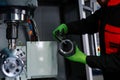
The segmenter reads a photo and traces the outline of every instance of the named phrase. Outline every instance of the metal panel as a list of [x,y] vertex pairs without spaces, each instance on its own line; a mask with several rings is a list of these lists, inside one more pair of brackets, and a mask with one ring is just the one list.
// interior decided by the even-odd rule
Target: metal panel
[[37,42],[27,42],[27,71],[28,79],[33,78],[45,78],[56,77],[58,73],[57,68],[58,67],[57,62],[57,53],[56,55],[57,51],[57,45],[55,44],[58,44],[54,41],[41,41]]

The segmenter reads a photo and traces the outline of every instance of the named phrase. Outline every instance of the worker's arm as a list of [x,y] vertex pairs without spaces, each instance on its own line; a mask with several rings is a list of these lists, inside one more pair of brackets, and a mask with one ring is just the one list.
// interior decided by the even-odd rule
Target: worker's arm
[[103,11],[104,13],[103,9],[101,9],[97,10],[96,12],[93,12],[95,13],[89,16],[85,19],[77,20],[79,21],[74,21],[69,23],[65,23],[60,25],[54,30],[53,31],[53,36],[55,37],[57,31],[59,31],[61,33],[62,30],[65,34],[74,34],[74,35],[78,34],[81,35],[79,34],[89,33],[89,34],[93,33],[98,32],[99,23],[102,13]]
[[105,70],[108,71],[112,72],[113,71],[120,71],[120,54],[111,54],[107,55],[95,56],[88,56],[85,54],[76,46],[75,51],[75,53],[74,54],[67,57],[65,57],[71,61],[78,62],[82,63],[87,64],[91,67],[93,68],[97,68],[101,69],[105,71]]
[[102,9],[100,9],[98,10],[89,16],[87,18],[72,22],[66,24],[66,25],[68,28],[68,34],[82,34],[87,33],[91,34],[97,32],[98,32],[99,28],[98,30],[100,19],[101,19],[101,15],[104,15],[101,13],[105,11]]
[[93,68],[97,68],[108,71],[112,72],[113,71],[120,71],[120,55],[118,54],[119,55],[113,54],[109,54],[111,55],[97,56],[87,56],[86,58],[86,62],[89,66]]
[[[62,24],[58,26],[54,31],[53,29],[53,35],[56,39],[58,35],[57,36],[57,31],[58,33],[69,34],[80,34],[89,33],[93,33],[98,31],[98,19],[99,19],[101,14],[101,10],[100,10],[96,11],[96,12],[85,19],[84,19],[77,21],[65,24]],[[79,62],[86,64],[86,56],[76,45],[75,47],[75,51],[74,55],[68,56],[70,57],[65,57],[68,59],[72,61]]]

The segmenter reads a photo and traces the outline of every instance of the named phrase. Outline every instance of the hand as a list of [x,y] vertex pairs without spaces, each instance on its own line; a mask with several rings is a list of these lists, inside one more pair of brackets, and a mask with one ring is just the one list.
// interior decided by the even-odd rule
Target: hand
[[86,64],[86,54],[83,53],[78,47],[79,46],[76,46],[75,53],[72,55],[68,57],[66,57],[67,59],[71,61],[78,62]]
[[59,25],[54,31],[53,29],[53,34],[54,38],[57,38],[58,37],[57,33],[64,34],[66,34],[68,31],[67,25],[66,24],[63,24]]

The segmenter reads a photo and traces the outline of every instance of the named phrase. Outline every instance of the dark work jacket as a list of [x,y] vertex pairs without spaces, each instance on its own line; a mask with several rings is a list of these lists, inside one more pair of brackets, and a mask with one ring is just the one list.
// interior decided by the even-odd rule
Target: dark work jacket
[[79,35],[84,34],[86,33],[91,34],[98,32],[99,32],[100,41],[101,55],[102,56],[87,56],[86,60],[88,65],[93,68],[98,68],[102,70],[104,78],[104,80],[120,80],[120,5],[116,6],[109,7],[103,8],[102,8],[98,10],[93,14],[89,16],[85,19],[80,19],[82,20],[72,22],[67,24],[68,28],[68,34],[75,34]]

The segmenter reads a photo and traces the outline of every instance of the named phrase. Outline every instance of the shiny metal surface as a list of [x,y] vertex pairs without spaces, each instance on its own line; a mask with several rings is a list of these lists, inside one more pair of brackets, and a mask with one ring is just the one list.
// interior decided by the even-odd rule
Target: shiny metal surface
[[58,72],[58,68],[57,65],[58,67],[57,58],[57,42],[53,41],[40,41],[36,42],[27,42],[27,73],[28,79],[35,78],[50,78],[57,77]]
[[59,45],[59,50],[62,55],[67,55],[68,53],[68,55],[72,53],[74,50],[74,45],[72,41],[68,39],[64,39],[66,40],[62,40]]
[[26,58],[25,54],[21,49],[17,48],[13,50],[11,50],[7,48],[4,49],[0,52],[1,66],[2,73],[7,77],[15,78],[15,77],[19,76],[22,72],[25,65],[25,58]]
[[23,70],[23,65],[22,61],[18,58],[14,57],[8,57],[4,62],[2,65],[2,70],[4,74],[8,77],[17,77],[19,74],[20,76],[20,74]]
[[27,19],[27,13],[25,9],[13,8],[14,9],[10,8],[12,9],[5,9],[10,11],[7,12],[6,10],[6,13],[1,13],[0,12],[1,16],[4,16],[0,18],[4,20],[7,22],[11,22],[20,21],[18,22],[23,21]]
[[6,17],[7,15],[6,20],[15,21],[24,21],[25,20],[27,16],[25,15],[26,13],[26,11],[24,10],[15,9],[15,12],[13,14],[12,12],[6,15]]

